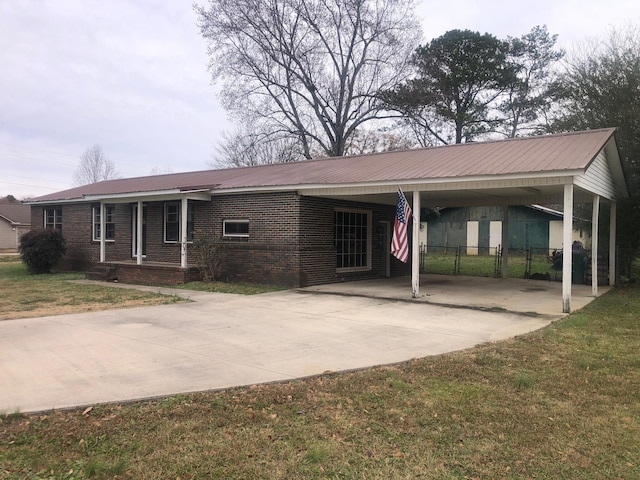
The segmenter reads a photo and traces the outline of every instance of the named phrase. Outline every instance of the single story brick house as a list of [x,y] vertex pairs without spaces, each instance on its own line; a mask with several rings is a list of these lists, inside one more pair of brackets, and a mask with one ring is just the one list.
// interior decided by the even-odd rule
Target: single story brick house
[[[421,206],[431,207],[489,205],[498,206],[564,203],[565,217],[571,219],[574,201],[594,202],[594,211],[599,212],[600,198],[612,205],[612,232],[615,232],[615,201],[628,195],[615,139],[615,128],[581,132],[456,145],[222,170],[211,170],[104,181],[35,198],[30,202],[32,228],[58,228],[67,238],[68,250],[65,260],[68,267],[81,268],[97,264],[112,266],[119,281],[168,284],[185,282],[198,275],[189,262],[189,246],[194,236],[205,235],[222,243],[225,253],[224,275],[229,279],[297,286],[412,274],[413,296],[419,292],[418,244]],[[404,265],[389,254],[398,188],[402,188],[413,207],[413,225],[410,229],[411,261]],[[570,281],[563,292],[563,308],[569,308]],[[564,220],[564,237],[571,239],[572,222]]]

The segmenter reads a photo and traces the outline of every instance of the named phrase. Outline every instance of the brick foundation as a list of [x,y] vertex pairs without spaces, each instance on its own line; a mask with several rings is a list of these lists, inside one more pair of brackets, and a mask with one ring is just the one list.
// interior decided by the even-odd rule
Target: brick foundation
[[177,266],[167,265],[147,265],[108,263],[106,264],[115,267],[116,271],[115,276],[118,282],[143,285],[177,285],[199,280],[201,279],[198,269],[194,267],[183,269]]

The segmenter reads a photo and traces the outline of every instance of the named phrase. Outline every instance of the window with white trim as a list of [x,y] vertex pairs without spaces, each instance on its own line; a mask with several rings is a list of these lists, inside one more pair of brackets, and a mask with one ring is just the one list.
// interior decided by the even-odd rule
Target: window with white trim
[[[181,241],[181,204],[178,202],[173,202],[171,203],[165,203],[164,226],[164,239],[165,243],[176,243]],[[187,241],[192,243],[194,236],[193,232],[194,228],[194,219],[193,204],[188,201],[187,208]]]
[[62,234],[62,208],[48,208],[44,210],[44,228],[51,228],[56,230]]
[[165,206],[164,238],[164,242],[178,242],[180,234],[180,203],[167,203]]
[[[115,241],[115,205],[105,205],[104,209],[105,211],[105,241]],[[100,214],[101,210],[100,205],[95,205],[93,208],[93,241],[101,241],[101,223]]]
[[339,209],[335,211],[335,226],[336,270],[343,271],[371,270],[371,212],[362,210]]
[[249,219],[230,219],[228,220],[223,220],[223,237],[232,237],[249,238]]

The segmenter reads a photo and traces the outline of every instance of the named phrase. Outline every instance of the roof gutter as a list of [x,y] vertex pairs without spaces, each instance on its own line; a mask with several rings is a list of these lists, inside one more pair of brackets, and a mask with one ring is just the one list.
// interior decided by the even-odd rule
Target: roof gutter
[[[564,178],[570,178],[584,174],[583,169],[577,169],[554,172],[538,172],[524,175],[520,174],[476,176],[468,177],[450,177],[434,179],[397,179],[386,181],[347,183],[305,184],[273,186],[254,186],[211,189],[211,195],[221,195],[233,193],[260,193],[290,191],[297,191],[301,193],[308,191],[315,193],[322,190],[351,189],[364,189],[373,190],[368,193],[395,193],[399,186],[418,186],[454,184],[481,182],[498,182],[508,180],[525,180],[551,178],[557,179]],[[534,186],[540,184],[533,182]],[[558,184],[557,180],[554,184]]]
[[29,205],[48,204],[58,204],[81,203],[105,201],[111,201],[115,203],[123,203],[142,200],[150,201],[155,200],[170,200],[182,198],[186,196],[188,199],[203,200],[210,200],[210,189],[183,190],[177,189],[172,189],[168,190],[162,190],[138,192],[104,194],[84,195],[81,197],[71,199],[47,200],[32,202],[24,202]]

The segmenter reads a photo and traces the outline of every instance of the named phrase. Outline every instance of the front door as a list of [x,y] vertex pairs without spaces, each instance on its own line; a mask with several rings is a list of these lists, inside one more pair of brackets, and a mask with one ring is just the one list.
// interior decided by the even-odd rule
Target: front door
[[[132,257],[137,259],[137,244],[138,206],[133,204],[132,211]],[[147,211],[147,207],[143,205],[142,212],[142,253],[143,257],[146,256],[147,251],[146,246],[147,227],[146,223]]]

